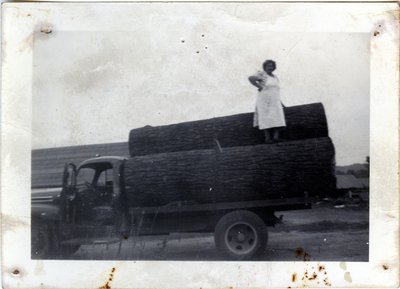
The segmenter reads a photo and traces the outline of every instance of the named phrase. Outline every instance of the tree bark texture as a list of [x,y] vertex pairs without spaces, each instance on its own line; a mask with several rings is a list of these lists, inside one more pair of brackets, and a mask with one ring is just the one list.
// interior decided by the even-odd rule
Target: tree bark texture
[[[131,130],[129,137],[129,150],[131,157],[136,156],[160,153],[192,150],[209,149],[213,148],[216,139],[222,147],[231,147],[264,144],[264,133],[258,129],[253,127],[253,113],[244,113],[235,115],[169,125],[152,127],[148,126]],[[284,108],[285,117],[287,126],[281,130],[281,137],[287,140],[295,140],[311,138],[328,137],[328,130],[326,118],[322,103],[315,103],[313,104],[301,105]]]
[[270,144],[266,144],[223,148],[221,152],[215,149],[193,150],[133,157],[126,161],[124,172],[127,196],[131,207],[152,206],[161,206],[180,201],[193,201],[197,203],[229,202],[259,200],[274,198],[299,197],[304,196],[305,190],[311,195],[328,195],[335,188],[336,180],[334,173],[334,147],[329,137],[324,137]]

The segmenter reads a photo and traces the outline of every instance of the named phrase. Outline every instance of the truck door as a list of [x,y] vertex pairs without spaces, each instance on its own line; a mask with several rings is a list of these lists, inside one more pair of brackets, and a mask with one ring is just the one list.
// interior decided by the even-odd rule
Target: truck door
[[65,163],[62,181],[62,194],[61,192],[62,199],[61,214],[62,222],[66,224],[72,224],[74,216],[74,202],[76,195],[76,165],[72,163]]

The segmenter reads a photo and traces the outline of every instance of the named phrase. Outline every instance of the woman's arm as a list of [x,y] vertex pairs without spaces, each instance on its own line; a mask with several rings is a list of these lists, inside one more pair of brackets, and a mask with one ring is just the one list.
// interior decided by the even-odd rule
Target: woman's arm
[[260,90],[262,89],[262,85],[259,83],[260,79],[256,76],[250,76],[248,79],[251,84],[255,86]]

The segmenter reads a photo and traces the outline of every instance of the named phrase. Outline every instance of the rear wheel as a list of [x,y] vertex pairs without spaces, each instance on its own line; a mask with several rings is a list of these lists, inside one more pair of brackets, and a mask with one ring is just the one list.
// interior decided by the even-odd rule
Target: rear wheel
[[234,211],[223,216],[218,223],[215,229],[214,238],[217,249],[227,258],[237,260],[246,260],[262,253],[265,249],[268,239],[268,235],[267,228],[263,221],[255,213],[248,211]]

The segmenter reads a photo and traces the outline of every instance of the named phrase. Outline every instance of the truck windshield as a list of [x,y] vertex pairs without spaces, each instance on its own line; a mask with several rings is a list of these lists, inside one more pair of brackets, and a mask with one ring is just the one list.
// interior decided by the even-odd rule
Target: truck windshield
[[96,170],[94,168],[88,167],[83,167],[79,169],[77,177],[77,185],[82,185],[86,183],[88,183],[92,184],[93,182]]

